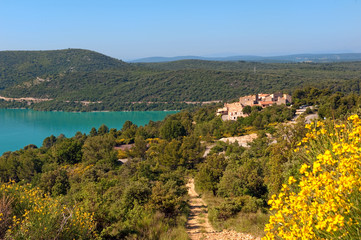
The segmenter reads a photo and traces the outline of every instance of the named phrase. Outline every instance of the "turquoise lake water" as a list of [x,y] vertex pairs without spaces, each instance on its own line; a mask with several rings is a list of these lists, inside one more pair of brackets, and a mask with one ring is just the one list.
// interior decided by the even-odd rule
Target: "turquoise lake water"
[[163,120],[167,115],[175,113],[177,111],[148,111],[144,112],[140,111],[136,112],[45,112],[22,109],[0,109],[0,155],[7,151],[14,151],[20,149],[29,144],[34,144],[40,147],[44,139],[51,135],[57,136],[63,134],[67,137],[73,137],[77,131],[88,134],[93,126],[97,129],[103,124],[111,128],[121,129],[125,121],[129,120],[138,126],[148,124],[150,120],[155,121]]

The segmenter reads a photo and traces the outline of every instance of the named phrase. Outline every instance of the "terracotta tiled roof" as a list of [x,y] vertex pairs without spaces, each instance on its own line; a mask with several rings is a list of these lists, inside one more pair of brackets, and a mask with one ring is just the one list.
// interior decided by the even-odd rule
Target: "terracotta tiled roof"
[[267,105],[277,103],[273,101],[259,101],[259,104],[263,105]]

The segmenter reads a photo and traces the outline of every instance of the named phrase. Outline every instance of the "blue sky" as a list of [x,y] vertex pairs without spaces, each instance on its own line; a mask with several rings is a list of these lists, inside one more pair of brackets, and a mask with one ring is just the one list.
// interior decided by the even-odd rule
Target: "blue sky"
[[0,0],[0,50],[46,50],[70,48],[80,48],[94,50],[116,58],[127,60],[152,56],[176,56],[187,55],[210,56],[253,55],[269,56],[302,53],[322,53],[361,52],[361,2],[356,0],[189,0],[59,0]]

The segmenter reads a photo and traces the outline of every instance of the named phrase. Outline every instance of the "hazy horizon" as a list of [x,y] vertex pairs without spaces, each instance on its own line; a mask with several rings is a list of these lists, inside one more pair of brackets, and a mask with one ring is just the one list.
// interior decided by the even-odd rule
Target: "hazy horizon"
[[[96,52],[121,60],[125,61],[130,62],[141,59],[154,58],[167,58],[188,57],[213,58],[223,58],[238,57],[242,56],[247,57],[247,56],[252,57],[279,57],[283,56],[300,55],[309,55],[328,54],[332,55],[333,54],[361,54],[361,50],[360,52],[320,52],[308,53],[310,52],[302,53],[277,54],[267,55],[245,54],[238,54],[234,53],[226,54],[218,54],[196,55],[186,55],[166,56],[156,55],[152,56],[148,56],[136,58],[127,59],[114,57],[101,52],[96,51]],[[19,49],[13,50],[15,49],[0,50],[0,52],[3,51],[53,51],[71,49],[80,49],[82,48],[68,48],[64,49],[35,49],[31,50],[25,49]],[[96,50],[90,49],[84,49],[82,50],[87,50],[94,51]]]
[[192,57],[211,58],[220,58],[237,57],[241,56],[258,57],[278,57],[282,56],[301,55],[310,55],[327,54],[331,54],[329,55],[336,54],[361,54],[361,50],[360,52],[327,52],[301,53],[280,54],[265,55],[247,54],[219,54],[201,55],[203,56],[197,55],[188,55],[168,56],[151,56],[143,57],[132,59],[122,59],[126,61],[131,61],[140,59],[155,58],[168,58],[187,57]]

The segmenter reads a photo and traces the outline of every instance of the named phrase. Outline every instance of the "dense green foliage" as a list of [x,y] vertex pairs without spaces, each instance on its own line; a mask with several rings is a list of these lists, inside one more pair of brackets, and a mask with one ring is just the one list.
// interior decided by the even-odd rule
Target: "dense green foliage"
[[[237,219],[259,226],[267,221],[268,200],[271,195],[278,193],[288,176],[297,174],[297,170],[302,163],[293,150],[306,133],[302,116],[292,126],[281,123],[292,120],[298,106],[313,106],[306,110],[306,114],[316,112],[321,118],[332,119],[344,118],[348,113],[360,111],[360,78],[361,62],[316,64],[311,63],[283,64],[270,64],[247,62],[217,62],[189,60],[166,63],[130,64],[91,51],[71,49],[61,51],[17,52],[0,52],[0,96],[51,98],[55,100],[36,103],[0,101],[0,107],[28,107],[38,110],[92,111],[97,110],[150,110],[196,108],[169,116],[163,122],[152,122],[141,128],[128,121],[121,130],[109,129],[104,125],[97,129],[93,128],[89,134],[78,133],[72,138],[50,136],[44,140],[43,146],[30,145],[18,151],[5,153],[0,158],[0,186],[15,190],[0,192],[0,238],[19,239],[28,231],[32,238],[37,239],[42,233],[45,223],[48,230],[43,232],[48,239],[88,238],[113,239],[187,239],[184,227],[188,210],[185,184],[189,175],[194,175],[197,188],[208,198],[210,219],[217,228],[233,227],[231,222]],[[276,91],[292,92],[294,104],[291,108],[283,105],[264,108],[250,107],[243,110],[250,116],[234,121],[223,121],[214,114],[218,105],[199,108],[200,101],[221,100],[226,101],[247,94]],[[224,137],[239,136],[255,132],[259,136],[247,147],[215,140]],[[19,190],[34,192],[43,207],[49,209],[48,213],[40,216],[32,201],[22,201],[23,193]],[[59,229],[67,215],[73,217],[80,213],[80,218],[74,220],[74,228]],[[204,157],[204,146],[215,144],[208,155]],[[86,227],[80,223],[82,218],[86,223]],[[254,231],[246,228],[241,231]],[[9,231],[11,225],[15,232]]]
[[308,88],[295,90],[293,94],[294,98],[294,106],[297,107],[303,105],[310,105],[319,106],[318,113],[321,118],[339,118],[346,115],[348,113],[353,112],[355,113],[359,111],[361,103],[361,96],[354,93],[346,94],[338,92],[334,93],[327,89],[321,90],[316,88],[312,88]]
[[[206,126],[208,121],[210,130],[207,134],[218,133],[215,129],[219,129],[222,136],[238,134],[252,131],[256,129],[263,129],[258,132],[258,138],[251,143],[248,148],[239,147],[238,144],[232,144],[221,142],[217,142],[203,162],[199,165],[196,177],[198,189],[203,191],[209,204],[210,219],[216,228],[220,229],[227,228],[235,228],[241,231],[251,231],[255,234],[263,235],[257,228],[262,228],[267,220],[266,214],[268,207],[267,202],[271,195],[279,193],[289,176],[294,176],[298,174],[298,170],[301,165],[302,161],[294,150],[304,138],[307,131],[304,126],[304,117],[299,117],[298,121],[290,125],[274,124],[288,119],[293,113],[291,109],[279,110],[283,107],[275,106],[263,110],[259,112],[254,108],[249,117],[239,119],[233,122],[225,122],[218,126],[211,123],[215,121],[214,119],[201,123],[196,127]],[[293,94],[295,106],[291,108],[295,110],[297,106],[307,105],[314,107],[306,109],[306,114],[316,112],[322,117],[333,120],[343,118],[353,112],[359,112],[361,100],[359,95],[351,94],[332,93],[331,91],[314,88],[297,89]],[[222,131],[227,125],[227,131]]]
[[[277,105],[262,109],[255,107],[250,108],[248,117],[240,118],[236,121],[223,121],[215,113],[217,107],[204,107],[171,115],[161,122],[151,122],[147,125],[138,127],[129,121],[125,122],[121,130],[111,129],[104,125],[97,129],[93,128],[88,135],[79,132],[72,138],[50,136],[44,140],[41,147],[30,145],[18,151],[5,153],[0,158],[0,182],[6,183],[13,179],[20,187],[30,183],[29,189],[37,189],[51,198],[50,202],[58,202],[60,206],[73,206],[80,209],[87,220],[92,216],[89,226],[94,226],[90,234],[77,227],[75,233],[86,237],[97,236],[101,239],[186,239],[185,222],[188,210],[185,184],[189,175],[194,175],[197,189],[207,198],[209,206],[209,217],[216,229],[233,228],[232,222],[246,224],[240,230],[260,235],[263,234],[249,226],[254,225],[259,229],[267,220],[268,207],[267,202],[270,196],[279,192],[288,177],[295,174],[302,163],[294,149],[305,136],[304,119],[301,115],[293,124],[283,124],[293,118],[296,108],[283,105]],[[357,111],[360,103],[360,96],[353,94],[345,95],[315,88],[297,89],[294,93],[295,106],[313,105],[313,111],[327,118],[341,118],[353,111]],[[3,202],[10,206],[6,224],[0,220],[1,235],[21,239],[18,235],[11,235],[8,231],[8,227],[14,225],[13,216],[21,222],[25,209],[15,212],[15,202],[9,201],[18,193],[11,195],[5,193]],[[215,141],[221,137],[240,136],[251,133],[257,133],[258,137],[245,148],[235,143]],[[35,234],[39,233],[39,225],[27,226]],[[212,146],[208,155],[204,155],[205,146]],[[56,219],[53,221],[62,221],[58,215],[45,215]],[[49,238],[54,238],[55,227],[49,233]],[[32,211],[32,205],[28,205],[26,211]],[[64,236],[74,236],[65,231]],[[22,232],[20,223],[17,233]]]
[[227,62],[188,60],[166,63],[130,64],[91,51],[74,49],[55,51],[10,51],[0,52],[0,95],[8,97],[23,97],[50,98],[55,100],[32,104],[0,101],[0,107],[29,107],[38,110],[62,110],[75,111],[116,110],[147,110],[182,109],[194,106],[197,102],[217,100],[228,101],[243,95],[264,92],[274,92],[278,91],[291,92],[297,88],[309,86],[322,87],[327,86],[332,91],[351,92],[360,93],[360,76],[361,62],[327,63],[320,64],[310,63],[278,64],[273,63],[235,62]]
[[[159,137],[159,128],[167,123],[151,123],[144,127],[138,127],[130,122],[126,122],[122,130],[109,129],[104,125],[97,130],[93,129],[90,135],[78,133],[73,138],[57,137],[51,136],[45,139],[42,147],[38,148],[34,145],[30,145],[19,151],[5,153],[0,159],[0,172],[2,182],[13,180],[21,184],[29,183],[63,204],[69,206],[75,205],[93,216],[95,227],[95,234],[102,239],[122,239],[126,237],[130,239],[175,239],[179,231],[181,235],[186,233],[182,229],[187,211],[184,169],[189,168],[199,159],[202,149],[198,138],[178,136],[169,141],[158,139],[149,144],[143,139]],[[124,164],[117,159],[116,143],[125,137],[131,142],[135,142],[134,147],[126,152],[129,161]],[[9,219],[13,216],[22,220],[23,215],[11,211]],[[10,235],[8,229],[3,229],[2,236],[6,234]],[[58,238],[54,232],[48,238]],[[15,196],[4,193],[6,198],[11,198]],[[35,231],[35,225],[28,230]],[[15,224],[11,220],[7,226]],[[22,239],[17,234],[14,239]]]
[[[69,206],[76,205],[93,217],[95,226],[94,233],[104,239],[121,239],[126,237],[140,239],[174,239],[185,234],[184,225],[187,212],[185,180],[188,174],[199,169],[199,181],[203,181],[205,190],[209,189],[218,195],[215,182],[220,182],[224,171],[228,171],[228,159],[215,154],[206,159],[202,157],[204,150],[201,139],[214,138],[213,132],[219,136],[232,135],[244,127],[263,129],[268,126],[253,125],[254,120],[259,116],[269,120],[267,114],[280,111],[288,112],[289,108],[282,106],[275,106],[261,111],[255,109],[248,118],[234,122],[223,122],[215,114],[215,108],[204,108],[191,112],[186,111],[171,115],[161,122],[151,122],[143,127],[139,127],[128,121],[124,123],[122,130],[108,129],[104,124],[97,129],[93,128],[88,135],[78,132],[73,138],[66,138],[62,135],[47,137],[40,148],[30,145],[19,151],[5,153],[0,159],[0,175],[2,183],[12,180],[21,184],[29,183],[63,204]],[[258,191],[256,186],[250,190],[254,196],[265,198],[265,189]],[[241,153],[245,150],[235,145],[225,152]],[[206,127],[209,123],[215,126],[212,132]],[[132,144],[130,149],[121,147],[125,144]],[[123,164],[118,158],[128,159]],[[223,196],[228,195],[222,186]]]

